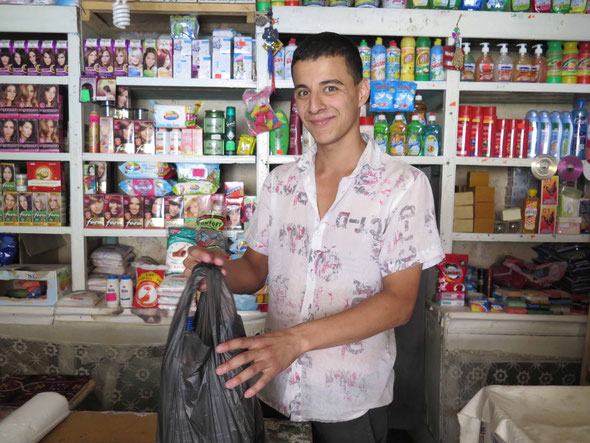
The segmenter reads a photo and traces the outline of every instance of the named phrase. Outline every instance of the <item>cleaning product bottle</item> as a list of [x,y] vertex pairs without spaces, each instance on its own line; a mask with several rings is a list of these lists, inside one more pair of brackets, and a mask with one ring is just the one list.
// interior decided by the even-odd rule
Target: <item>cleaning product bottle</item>
[[463,47],[465,56],[464,61],[464,68],[461,74],[461,81],[474,81],[475,77],[475,61],[473,57],[470,53],[470,42],[464,42]]
[[390,45],[387,49],[386,54],[386,80],[392,81],[400,79],[400,50],[395,41],[391,39]]
[[407,147],[407,126],[404,120],[404,116],[400,113],[397,113],[395,117],[394,121],[390,128],[390,132],[389,149],[388,154],[396,156],[400,156],[405,154]]
[[494,72],[494,81],[504,82],[508,82],[512,81],[513,62],[512,58],[508,54],[508,43],[501,43],[496,46],[501,47],[500,52],[500,57],[497,59]]
[[561,112],[561,119],[563,127],[563,135],[562,140],[560,157],[562,158],[569,155],[572,155],[573,128],[573,123],[571,113],[567,111]]
[[551,11],[551,0],[532,0],[532,11],[535,12],[542,13],[546,13]]
[[374,45],[371,49],[371,80],[385,80],[386,76],[385,74],[386,68],[386,49],[384,45],[381,37],[377,37]]
[[509,0],[485,0],[484,3],[484,10],[487,11],[507,11],[509,6]]
[[407,146],[406,155],[415,156],[419,156],[423,154],[423,125],[420,123],[418,115],[414,114],[410,123],[407,128]]
[[461,0],[449,0],[448,9],[451,10],[459,10],[461,6]]
[[586,146],[588,125],[588,112],[585,108],[586,99],[579,99],[577,102],[577,107],[572,111],[573,127],[572,155],[576,155],[579,158],[584,159]]
[[277,117],[282,126],[278,128],[274,129],[270,131],[270,153],[274,155],[282,155],[287,154],[288,149],[289,145],[289,121],[287,115],[281,110],[276,110],[275,113]]
[[535,57],[531,63],[531,82],[540,83],[545,83],[547,80],[547,61],[543,55],[543,48],[542,44],[538,44],[533,46],[535,49]]
[[423,96],[418,92],[415,96],[414,105],[414,111],[411,116],[416,115],[418,116],[418,120],[423,127],[426,123],[427,106],[423,101]]
[[429,112],[428,117],[428,125],[424,129],[424,151],[423,149],[424,156],[438,156],[441,144],[441,129],[440,125],[436,124],[436,119],[435,114]]
[[409,0],[410,8],[413,9],[427,9],[429,5],[428,2],[428,0]]
[[537,189],[527,189],[527,196],[523,199],[522,214],[522,222],[523,226],[522,229],[523,233],[537,233],[538,224],[540,207],[540,200],[537,196]]
[[416,43],[414,37],[404,37],[401,41],[401,75],[400,77],[402,81],[414,81],[415,59],[415,49]]
[[540,154],[539,148],[540,142],[540,132],[541,130],[539,117],[537,111],[532,110],[527,113],[525,118],[528,122],[529,127],[528,134],[528,158],[533,158]]
[[479,44],[482,46],[482,54],[476,62],[475,77],[475,82],[489,82],[493,81],[494,64],[494,60],[489,54],[489,42],[483,42]]
[[567,13],[570,11],[571,5],[571,0],[552,0],[551,3],[551,12],[556,13]]
[[539,115],[540,129],[539,154],[549,154],[550,152],[551,126],[551,122],[549,114],[547,111],[540,111]]
[[374,133],[374,117],[368,116],[362,116],[359,118],[360,128],[360,133],[365,135],[369,137],[373,137]]
[[292,65],[293,55],[297,47],[296,43],[296,39],[290,37],[289,43],[285,49],[285,80],[292,80]]
[[429,8],[432,9],[449,9],[449,0],[429,0]]
[[587,3],[587,0],[571,0],[570,8],[568,12],[571,13],[589,13],[590,7],[590,3]]
[[363,77],[371,81],[371,49],[364,38],[358,48],[362,63]]
[[563,52],[562,45],[562,41],[548,41],[547,60],[547,83],[561,83],[562,67]]
[[441,39],[437,38],[431,50],[430,61],[430,81],[446,81],[446,72],[443,66],[443,50],[442,43]]
[[384,113],[380,113],[374,120],[373,137],[379,148],[382,152],[388,152],[389,130],[389,124],[386,117]]
[[590,84],[590,42],[579,42],[578,67],[578,84]]
[[428,81],[430,77],[430,48],[431,42],[429,38],[422,37],[417,39],[416,46],[416,62],[415,77],[416,81]]
[[[274,55],[273,60],[273,67],[275,80],[285,80],[285,48],[281,47]],[[145,74],[145,69],[144,72]]]
[[527,53],[526,43],[520,43],[515,46],[519,46],[519,56],[515,59],[514,63],[512,80],[515,82],[530,82],[531,72],[532,63],[530,58]]
[[383,8],[400,9],[406,9],[407,1],[405,0],[383,0],[382,5]]
[[564,42],[564,47],[562,63],[562,83],[566,83],[570,84],[577,83],[578,50],[577,46],[577,42],[570,41],[568,42]]
[[483,8],[483,0],[462,0],[461,4],[461,8],[462,10],[466,10],[481,11]]
[[551,124],[551,129],[550,144],[549,153],[554,156],[558,159],[561,157],[561,150],[563,135],[563,126],[560,114],[558,111],[553,111],[550,116]]
[[511,0],[511,10],[514,12],[526,12],[530,11],[531,7],[531,5],[530,0]]

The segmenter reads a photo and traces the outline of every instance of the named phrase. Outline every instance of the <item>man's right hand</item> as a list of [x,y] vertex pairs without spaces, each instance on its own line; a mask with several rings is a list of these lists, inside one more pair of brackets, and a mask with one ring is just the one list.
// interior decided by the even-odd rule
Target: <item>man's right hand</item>
[[[222,250],[206,249],[195,246],[193,246],[188,249],[187,257],[183,263],[185,267],[184,275],[185,275],[187,279],[191,276],[193,268],[200,263],[206,263],[213,264],[222,268],[221,270],[223,275],[226,275],[226,270],[223,268],[226,261],[226,255]],[[199,289],[199,291],[206,291],[206,284],[204,278]]]

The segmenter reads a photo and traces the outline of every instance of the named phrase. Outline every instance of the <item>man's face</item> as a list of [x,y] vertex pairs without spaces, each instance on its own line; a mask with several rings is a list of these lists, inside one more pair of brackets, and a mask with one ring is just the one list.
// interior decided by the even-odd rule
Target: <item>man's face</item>
[[296,103],[299,115],[303,123],[310,132],[318,145],[331,145],[339,142],[348,135],[356,136],[354,129],[358,130],[359,110],[360,106],[365,103],[369,95],[370,87],[366,80],[361,81],[358,85],[354,85],[353,79],[349,73],[344,58],[340,56],[334,57],[321,57],[316,60],[301,61],[297,62],[293,69]]

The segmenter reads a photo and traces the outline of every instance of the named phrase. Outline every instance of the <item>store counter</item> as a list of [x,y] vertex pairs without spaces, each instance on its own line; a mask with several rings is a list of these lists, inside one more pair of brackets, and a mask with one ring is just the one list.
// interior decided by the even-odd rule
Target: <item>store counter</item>
[[575,442],[590,442],[590,386],[489,386],[480,390],[458,414],[459,421],[461,428],[460,443],[478,443],[482,424],[485,428],[484,443],[493,442],[534,443]]

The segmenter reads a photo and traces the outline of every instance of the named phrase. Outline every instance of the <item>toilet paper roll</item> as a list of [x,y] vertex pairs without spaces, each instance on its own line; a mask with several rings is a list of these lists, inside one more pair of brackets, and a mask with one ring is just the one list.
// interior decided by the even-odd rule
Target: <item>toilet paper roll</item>
[[69,415],[68,401],[63,395],[53,392],[45,392],[39,393],[13,412],[0,423],[0,434],[2,441],[14,443],[25,443],[38,442],[64,419]]

